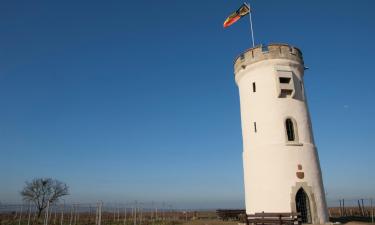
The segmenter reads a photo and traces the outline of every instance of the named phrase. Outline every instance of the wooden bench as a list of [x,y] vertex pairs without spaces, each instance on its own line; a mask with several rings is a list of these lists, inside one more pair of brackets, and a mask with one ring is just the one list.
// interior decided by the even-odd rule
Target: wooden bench
[[219,209],[215,211],[217,212],[216,213],[218,218],[224,220],[240,220],[241,216],[241,215],[245,215],[245,210],[241,209],[228,210],[224,209]]
[[300,225],[302,224],[302,220],[300,214],[301,213],[269,213],[261,212],[263,213],[247,214],[246,217],[246,223],[247,225],[251,224],[260,225],[276,224],[281,225],[285,224],[288,225]]

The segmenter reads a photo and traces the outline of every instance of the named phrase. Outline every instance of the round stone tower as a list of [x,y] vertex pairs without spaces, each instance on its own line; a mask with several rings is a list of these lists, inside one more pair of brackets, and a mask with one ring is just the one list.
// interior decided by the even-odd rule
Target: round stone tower
[[241,112],[243,143],[243,155],[246,213],[251,214],[259,212],[277,213],[282,212],[301,212],[303,223],[323,224],[328,222],[328,215],[322,178],[318,155],[313,136],[311,123],[304,86],[303,78],[305,69],[301,51],[297,48],[284,44],[270,44],[266,46],[259,46],[249,49],[237,58],[234,65],[235,79],[239,89]]

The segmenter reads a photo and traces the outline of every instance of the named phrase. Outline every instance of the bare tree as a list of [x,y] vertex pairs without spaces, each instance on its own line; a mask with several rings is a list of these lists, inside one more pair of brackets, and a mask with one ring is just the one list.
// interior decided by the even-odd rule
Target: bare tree
[[66,184],[55,179],[49,178],[35,178],[30,182],[26,182],[26,184],[22,191],[20,192],[22,196],[24,201],[32,202],[36,205],[38,212],[38,218],[40,217],[43,211],[47,206],[48,200],[50,204],[52,204],[58,201],[60,197],[64,196],[69,194],[69,189]]

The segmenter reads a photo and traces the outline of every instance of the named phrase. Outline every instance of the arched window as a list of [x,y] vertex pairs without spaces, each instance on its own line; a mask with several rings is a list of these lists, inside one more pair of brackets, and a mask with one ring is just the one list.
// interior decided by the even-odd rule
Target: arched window
[[286,118],[285,124],[287,136],[287,140],[290,141],[295,141],[296,137],[295,136],[294,125],[292,119],[288,118],[287,120]]

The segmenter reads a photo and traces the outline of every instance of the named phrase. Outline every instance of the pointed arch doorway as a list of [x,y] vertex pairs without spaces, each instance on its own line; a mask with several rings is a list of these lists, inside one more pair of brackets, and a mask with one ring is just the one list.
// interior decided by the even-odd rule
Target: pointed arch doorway
[[300,188],[297,193],[295,197],[295,200],[297,212],[301,213],[302,224],[303,223],[312,223],[311,217],[311,213],[309,197],[308,196],[304,190],[303,188]]

